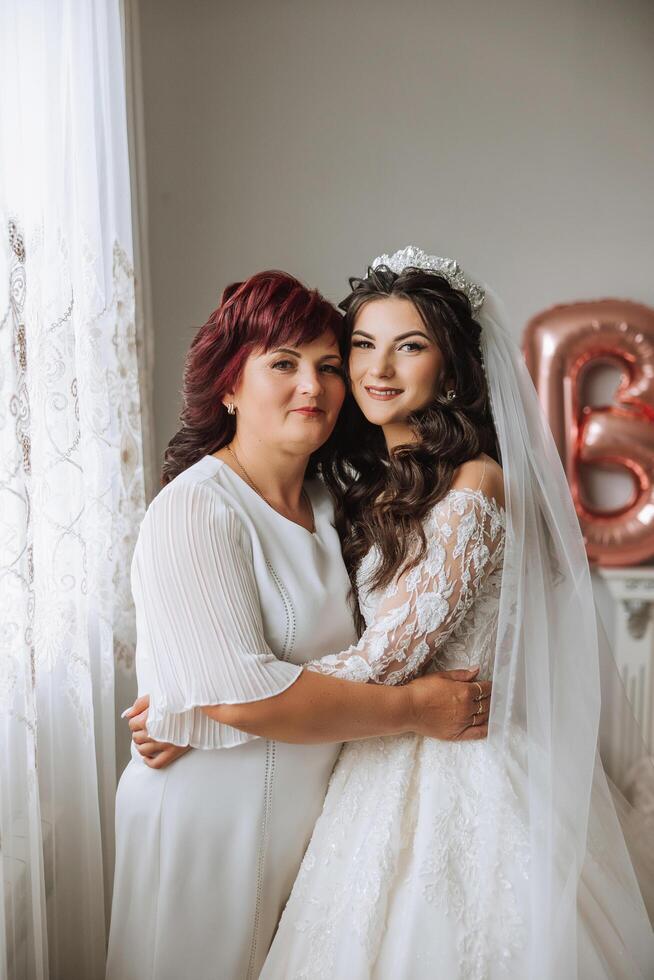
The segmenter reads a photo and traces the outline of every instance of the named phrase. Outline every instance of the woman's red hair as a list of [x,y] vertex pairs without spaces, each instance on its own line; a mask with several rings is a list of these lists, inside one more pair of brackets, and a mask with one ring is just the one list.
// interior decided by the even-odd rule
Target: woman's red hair
[[265,351],[282,346],[310,343],[329,330],[341,341],[342,317],[317,290],[310,290],[289,274],[278,271],[266,271],[254,275],[244,282],[232,284],[224,290],[220,305],[196,333],[186,357],[183,386],[183,406],[180,416],[181,427],[169,443],[164,455],[162,482],[166,484],[205,455],[214,453],[234,437],[235,421],[221,402],[225,394],[236,387],[248,357],[254,350]]

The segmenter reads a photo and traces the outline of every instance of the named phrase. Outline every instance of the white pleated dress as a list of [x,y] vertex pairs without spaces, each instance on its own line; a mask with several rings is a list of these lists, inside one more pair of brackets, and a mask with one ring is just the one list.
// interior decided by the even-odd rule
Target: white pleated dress
[[150,506],[142,525],[131,569],[137,616],[137,668],[139,692],[151,695],[148,730],[154,738],[196,748],[162,771],[149,769],[135,750],[118,786],[116,810],[116,864],[107,975],[110,980],[246,980],[257,977],[316,820],[340,745],[291,745],[254,737],[208,719],[197,706],[254,701],[279,694],[297,680],[303,663],[346,648],[357,639],[347,601],[349,586],[327,491],[317,483],[307,483],[315,518],[314,534],[279,515],[225,464],[208,455],[171,482]]

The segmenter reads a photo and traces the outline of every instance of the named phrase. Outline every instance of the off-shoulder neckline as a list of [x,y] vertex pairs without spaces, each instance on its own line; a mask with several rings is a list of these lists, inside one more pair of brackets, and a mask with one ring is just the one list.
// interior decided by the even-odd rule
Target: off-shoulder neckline
[[[313,538],[318,537],[318,527],[317,514],[319,505],[313,492],[312,481],[305,481],[305,488],[310,497],[314,513],[316,530],[312,532],[281,514],[273,508],[234,470],[224,461],[219,459],[212,455],[208,454],[203,459],[210,460],[219,469],[226,468],[233,477],[246,488],[250,496],[282,521],[294,527]],[[485,510],[496,516],[502,527],[506,528],[506,509],[495,498],[490,496],[481,488],[453,487],[435,504],[436,508],[447,499],[455,495],[475,498],[481,502]]]

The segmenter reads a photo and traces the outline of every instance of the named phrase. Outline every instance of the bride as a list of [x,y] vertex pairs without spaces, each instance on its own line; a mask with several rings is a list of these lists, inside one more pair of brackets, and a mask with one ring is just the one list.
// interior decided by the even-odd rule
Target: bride
[[333,459],[325,477],[336,495],[344,556],[367,631],[357,646],[312,665],[315,670],[358,681],[399,684],[422,671],[482,664],[480,679],[494,678],[488,740],[456,745],[409,734],[346,744],[336,765],[324,805],[261,976],[263,980],[474,978],[624,980],[654,976],[654,950],[648,917],[597,751],[599,708],[598,640],[588,565],[563,471],[520,354],[501,325],[495,297],[463,275],[457,264],[411,247],[376,259],[345,301],[352,393],[349,448]]

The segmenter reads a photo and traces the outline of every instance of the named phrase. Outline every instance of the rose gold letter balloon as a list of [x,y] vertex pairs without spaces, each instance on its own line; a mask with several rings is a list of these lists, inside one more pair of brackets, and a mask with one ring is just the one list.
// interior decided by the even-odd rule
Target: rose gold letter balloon
[[[654,555],[654,310],[636,303],[611,299],[556,306],[531,319],[525,333],[525,358],[562,459],[586,543],[589,559],[604,566],[620,566],[642,563]],[[634,481],[631,499],[617,510],[605,511],[592,507],[584,496],[579,470],[584,463],[626,471]],[[614,407],[591,408],[583,404],[583,383],[588,370],[602,364],[613,365],[622,373]]]

